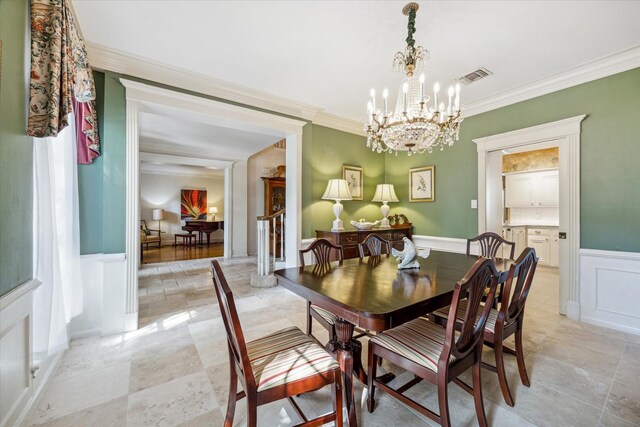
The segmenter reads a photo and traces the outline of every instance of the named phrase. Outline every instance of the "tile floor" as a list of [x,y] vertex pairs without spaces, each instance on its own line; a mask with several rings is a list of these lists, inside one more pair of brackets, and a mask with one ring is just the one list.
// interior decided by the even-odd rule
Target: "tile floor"
[[[73,341],[30,420],[31,425],[66,426],[222,426],[226,402],[228,367],[224,329],[216,303],[207,259],[146,266],[140,273],[140,330],[131,333]],[[526,360],[532,384],[530,389],[521,385],[513,357],[507,356],[509,381],[517,404],[513,409],[504,403],[495,374],[483,370],[485,404],[490,426],[640,426],[640,337],[572,321],[557,315],[557,273],[551,269],[539,268],[528,302],[525,326]],[[249,340],[286,326],[295,325],[305,328],[305,302],[283,288],[257,289],[249,285],[250,275],[255,269],[255,259],[222,260],[225,273],[234,292],[245,334]],[[434,424],[379,391],[377,411],[370,415],[364,408],[365,390],[359,385],[357,392],[361,424],[365,426],[426,426]],[[453,384],[449,386],[451,415],[455,426],[476,426],[472,397]],[[286,400],[259,408],[260,426],[288,426],[300,421]],[[311,415],[330,410],[329,388],[298,398],[302,409]],[[411,396],[437,409],[435,387],[422,382],[411,390]],[[245,425],[244,403],[237,405],[235,425]],[[395,384],[407,379],[407,374],[386,363],[383,367],[399,374]],[[494,356],[488,349],[484,355],[492,361]]]

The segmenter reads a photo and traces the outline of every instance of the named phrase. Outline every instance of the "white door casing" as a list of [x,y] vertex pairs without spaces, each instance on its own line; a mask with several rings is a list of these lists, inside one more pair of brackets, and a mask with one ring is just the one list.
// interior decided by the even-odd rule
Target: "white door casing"
[[[182,109],[194,113],[227,120],[277,132],[287,139],[286,160],[287,199],[286,204],[287,213],[286,222],[285,252],[288,266],[297,266],[297,253],[301,239],[301,197],[302,141],[303,127],[307,122],[285,117],[157,87],[125,79],[119,79],[126,90],[126,233],[125,243],[126,263],[126,291],[124,332],[136,330],[138,325],[138,279],[139,241],[139,161],[138,112],[145,104],[153,104]],[[225,256],[231,256],[233,252],[233,217],[229,213],[230,209],[225,209],[225,241],[224,246]],[[232,166],[225,167],[225,206],[233,206],[233,195],[231,189],[233,175]],[[242,251],[246,252],[246,244]]]
[[581,115],[557,121],[499,134],[474,139],[473,142],[477,144],[478,160],[478,233],[485,232],[487,225],[487,154],[493,151],[533,144],[555,142],[559,148],[559,156],[560,222],[560,232],[566,233],[566,239],[560,239],[560,312],[575,320],[580,319],[579,264],[580,232],[580,139],[581,123],[587,115]]

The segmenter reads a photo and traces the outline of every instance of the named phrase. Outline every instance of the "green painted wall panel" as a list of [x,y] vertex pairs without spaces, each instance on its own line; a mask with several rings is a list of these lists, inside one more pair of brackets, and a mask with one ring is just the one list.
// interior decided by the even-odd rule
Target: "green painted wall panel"
[[120,75],[108,72],[105,74],[104,103],[104,126],[102,146],[103,154],[103,253],[123,253],[125,249],[125,221],[126,193],[125,189],[126,181],[126,112],[125,89],[119,81]]
[[[364,192],[362,201],[343,201],[344,210],[341,218],[347,226],[350,220],[364,218],[368,220],[372,220],[381,218],[379,204],[371,202],[377,184],[383,183],[385,174],[385,167],[384,156],[370,151],[365,147],[366,139],[360,136],[313,124],[313,134],[311,156],[306,159],[305,165],[311,168],[312,179],[311,186],[311,198],[303,213],[303,221],[310,221],[312,226],[303,233],[303,238],[315,237],[315,230],[326,230],[331,228],[334,217],[332,207],[335,202],[321,199],[329,179],[342,177],[342,166],[345,164],[363,167]],[[303,187],[303,193],[309,190]]]
[[[98,156],[90,165],[78,165],[78,185],[80,209],[80,216],[81,254],[103,253],[103,247],[103,176],[103,156]],[[96,100],[99,135],[102,143],[104,137],[104,94],[105,74],[100,72],[94,72],[94,77],[96,89]]]
[[2,81],[0,85],[0,219],[0,296],[32,278],[33,247],[32,242],[33,224],[33,153],[32,138],[26,136],[27,114],[28,43],[27,31],[28,25],[28,2],[1,0],[0,5],[0,38],[3,42]]
[[[415,224],[415,233],[448,237],[467,237],[477,233],[477,211],[469,209],[471,199],[477,197],[477,182],[476,147],[472,139],[550,122],[583,114],[589,114],[582,124],[581,145],[581,248],[640,252],[640,222],[637,217],[640,210],[640,169],[637,165],[640,154],[640,69],[639,68],[467,118],[462,124],[460,140],[453,146],[437,153],[409,158],[403,155],[387,156],[385,168],[389,182],[394,183],[402,201],[397,209],[410,211],[409,219]],[[436,164],[436,201],[432,203],[408,203],[405,189],[408,183],[404,173],[410,166]]]

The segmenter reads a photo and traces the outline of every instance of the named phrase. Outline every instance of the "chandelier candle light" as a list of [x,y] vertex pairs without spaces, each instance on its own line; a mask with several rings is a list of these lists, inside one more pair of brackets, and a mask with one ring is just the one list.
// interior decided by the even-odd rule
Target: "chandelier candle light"
[[330,179],[326,188],[325,192],[322,197],[323,200],[335,200],[335,203],[333,207],[333,211],[336,218],[333,222],[333,226],[331,231],[343,231],[344,229],[343,221],[339,218],[343,210],[343,206],[340,202],[343,200],[353,200],[349,190],[347,181],[343,179]]
[[376,91],[371,89],[371,99],[368,103],[368,122],[365,127],[368,137],[366,146],[379,153],[405,151],[410,156],[414,153],[432,152],[435,146],[442,150],[446,144],[450,146],[458,140],[460,124],[462,120],[460,106],[460,84],[448,89],[448,104],[439,98],[440,85],[436,82],[433,87],[433,103],[425,91],[425,77],[423,73],[416,79],[415,71],[421,69],[428,55],[428,51],[421,46],[415,46],[413,35],[415,31],[415,19],[419,4],[410,2],[403,9],[403,14],[408,16],[408,29],[407,46],[404,52],[397,52],[394,58],[394,68],[407,74],[406,80],[401,86],[394,111],[389,111],[388,106],[389,91],[385,88],[382,93],[383,103],[383,112],[376,108]]
[[380,228],[390,228],[388,217],[390,209],[388,202],[400,202],[395,193],[394,186],[391,184],[378,184],[373,198],[371,202],[382,202],[381,208],[380,208],[383,218],[379,227]]

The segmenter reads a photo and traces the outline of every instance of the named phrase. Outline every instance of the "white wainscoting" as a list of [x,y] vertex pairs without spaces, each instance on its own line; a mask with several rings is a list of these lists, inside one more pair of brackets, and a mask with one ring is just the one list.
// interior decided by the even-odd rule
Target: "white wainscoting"
[[[417,248],[428,248],[439,251],[458,253],[466,253],[467,239],[442,237],[422,235],[413,235],[412,239]],[[479,247],[477,243],[473,243],[470,249],[472,254],[479,254]]]
[[620,252],[585,249],[580,249],[580,319],[586,322],[627,332],[640,335],[640,253]]
[[0,427],[19,425],[32,406],[37,394],[33,391],[38,389],[36,382],[32,378],[31,372],[32,366],[32,343],[33,293],[42,282],[33,278],[0,298]]
[[108,335],[127,331],[127,324],[130,320],[126,312],[126,269],[125,254],[92,254],[81,256],[81,263],[83,287],[83,312],[72,319],[70,327],[72,340],[95,335]]

